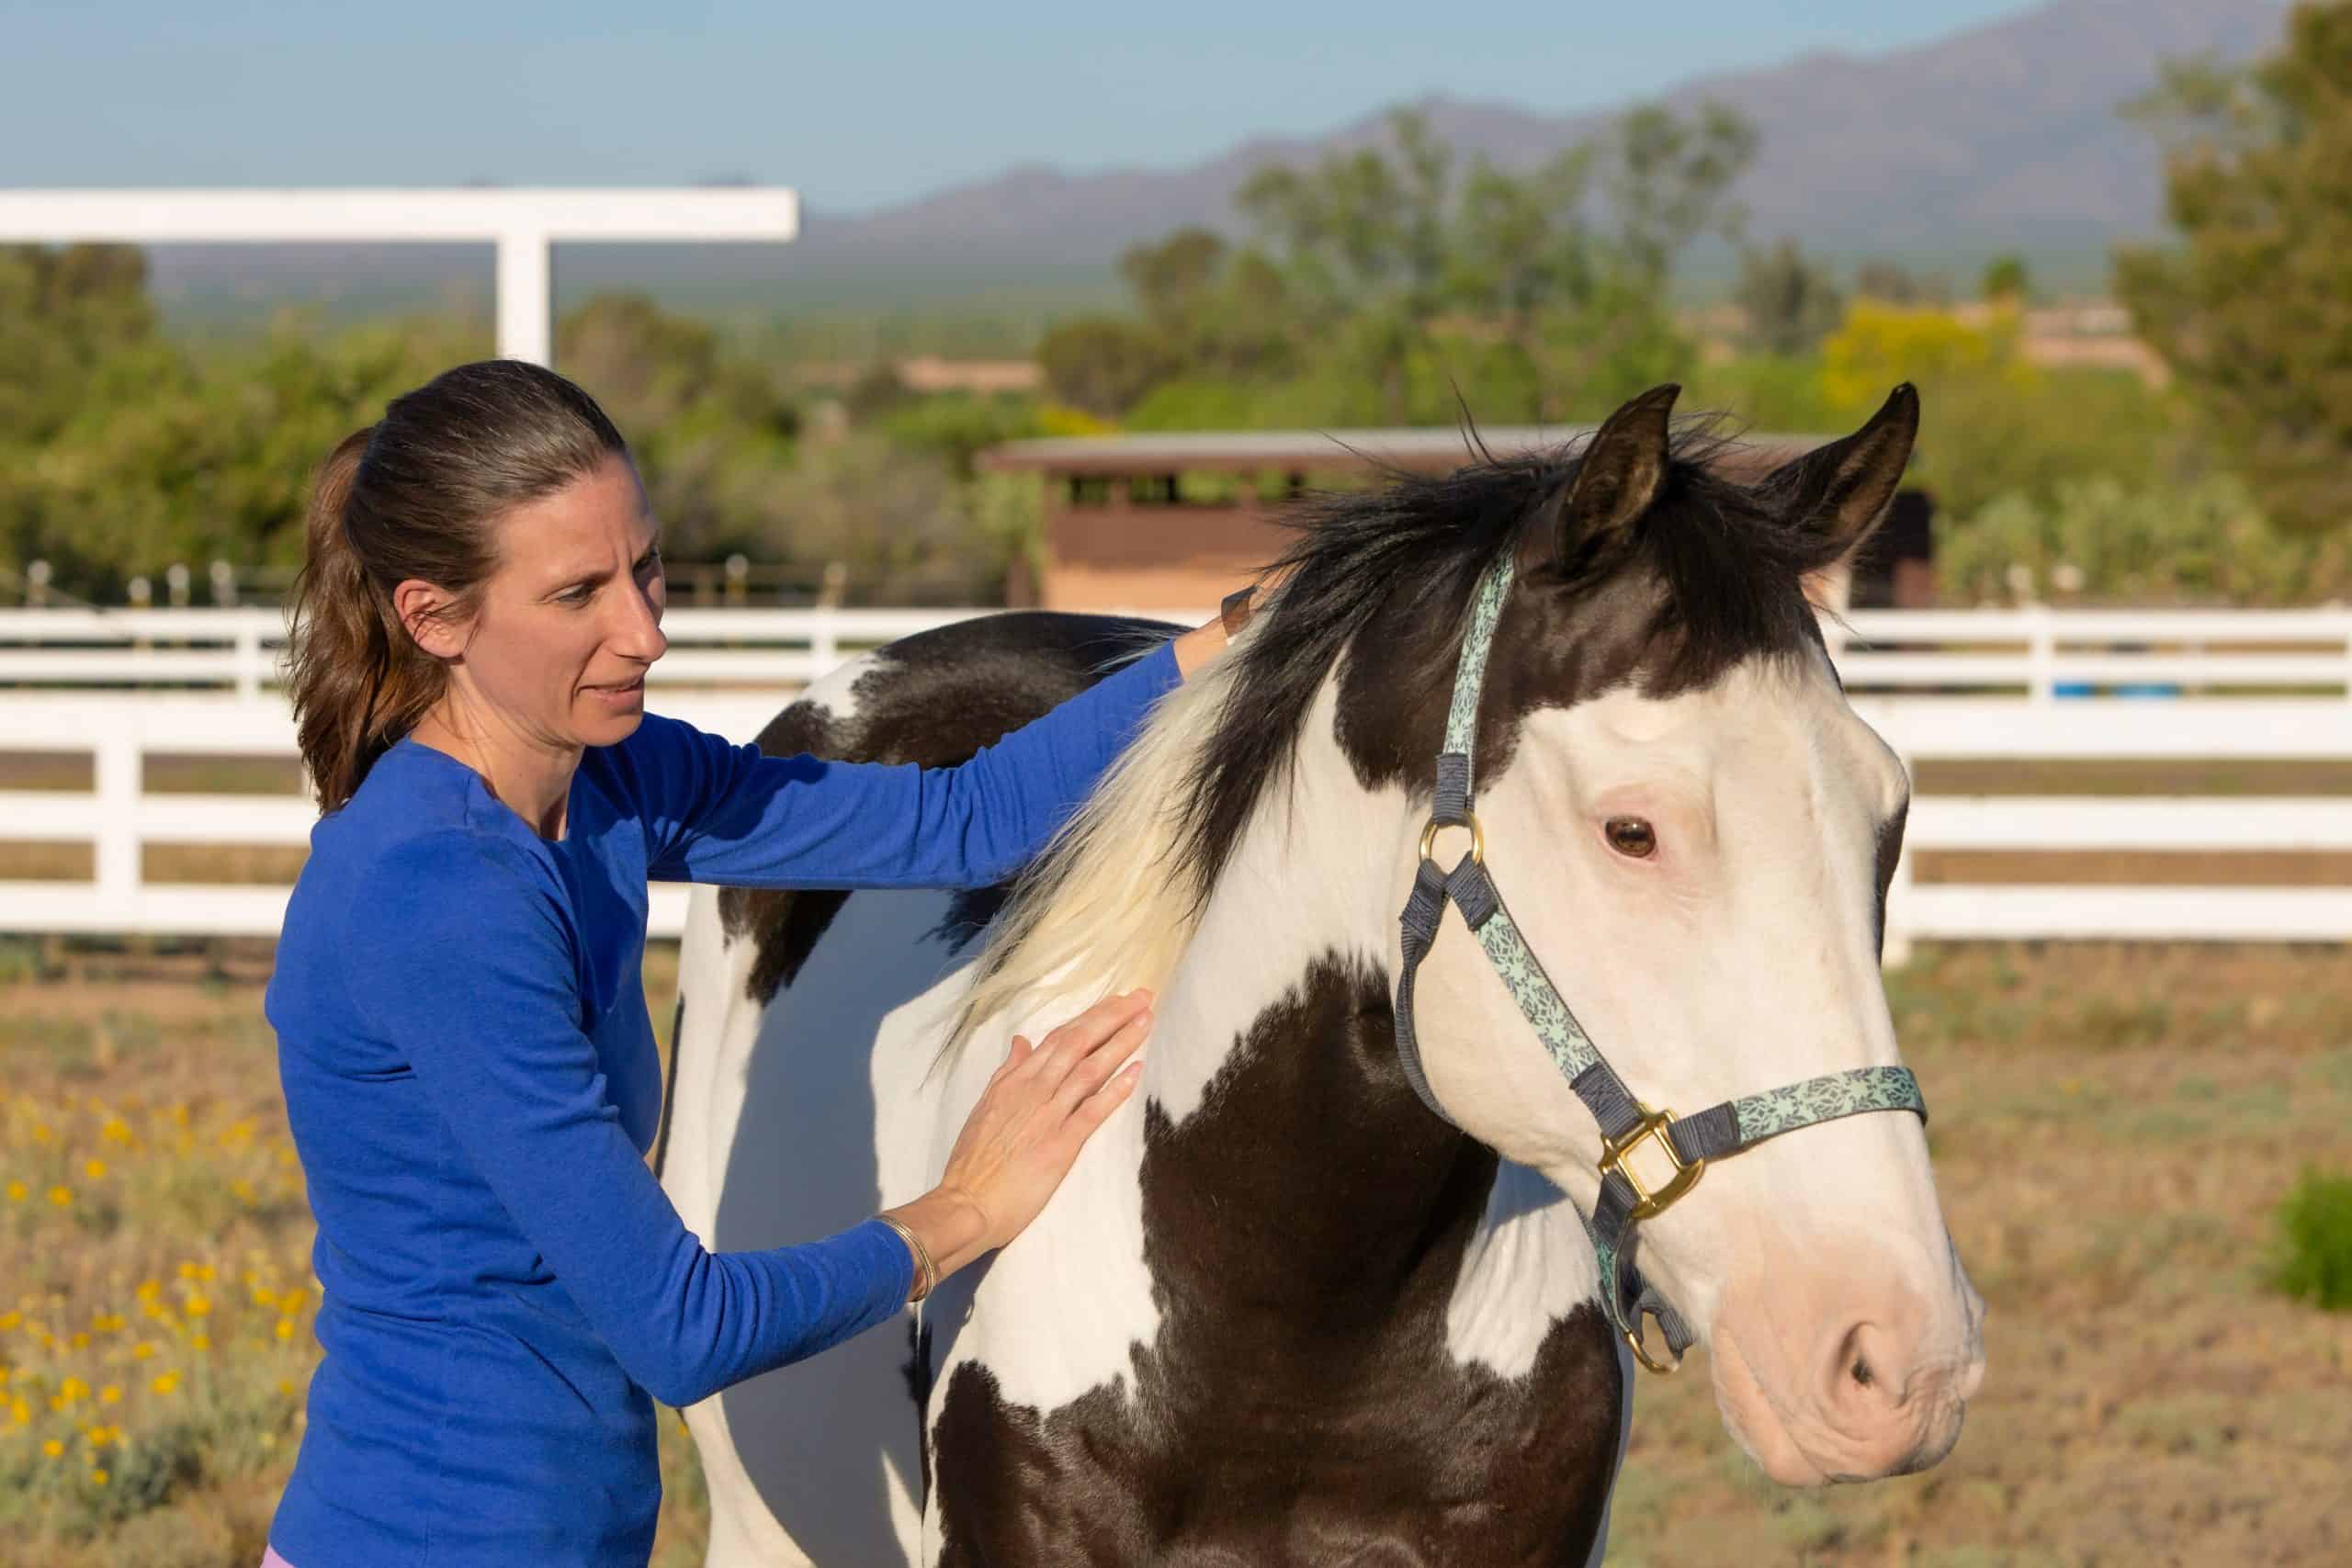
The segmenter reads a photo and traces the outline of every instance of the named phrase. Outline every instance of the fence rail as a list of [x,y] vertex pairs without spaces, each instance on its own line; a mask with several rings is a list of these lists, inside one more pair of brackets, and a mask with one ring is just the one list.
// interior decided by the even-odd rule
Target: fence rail
[[[149,787],[150,761],[161,757],[294,758],[295,729],[282,699],[157,694],[96,703],[69,693],[0,694],[0,763],[85,757],[87,786],[0,789],[0,842],[90,844],[92,874],[77,881],[0,880],[0,930],[23,932],[276,935],[286,908],[286,886],[192,885],[152,879],[145,862],[155,846],[215,845],[296,848],[306,845],[316,814],[301,795],[179,793]],[[1917,880],[1915,862],[1923,852],[2228,852],[2295,855],[2352,852],[2352,795],[2222,798],[2143,794],[2076,796],[1921,794],[1915,801],[1888,907],[1890,960],[1914,940],[1994,938],[2352,941],[2352,886],[2013,886]],[[2352,704],[2315,698],[2040,703],[2020,699],[1862,697],[1854,705],[1910,765],[1957,761],[2272,761],[2352,765]],[[782,700],[775,693],[677,692],[658,702],[660,710],[738,740],[756,735]],[[650,931],[667,938],[683,930],[684,890],[663,885],[653,889]]]
[[[2018,610],[1862,611],[1824,627],[1842,677],[1854,694],[2019,695],[2037,703],[2113,690],[2147,694],[2300,694],[2352,698],[2352,608],[2260,611],[2118,611],[2030,608]],[[278,684],[286,626],[278,610],[253,608],[158,610],[0,610],[0,689],[210,690],[254,700]],[[989,612],[982,609],[818,609],[678,608],[663,619],[671,648],[648,676],[656,688],[727,687],[794,691],[851,654],[915,632]],[[1198,622],[1207,611],[1162,617]]]

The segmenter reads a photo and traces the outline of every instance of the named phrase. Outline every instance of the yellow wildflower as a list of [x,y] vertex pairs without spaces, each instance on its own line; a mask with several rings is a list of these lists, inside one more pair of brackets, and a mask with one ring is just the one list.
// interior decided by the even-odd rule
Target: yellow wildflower
[[152,1341],[142,1340],[134,1344],[131,1353],[134,1359],[142,1360],[152,1358],[155,1353],[155,1346]]
[[118,1333],[126,1326],[126,1320],[120,1314],[101,1314],[92,1319],[93,1331],[103,1333]]
[[10,1418],[13,1425],[20,1427],[30,1425],[32,1417],[31,1407],[22,1397],[16,1397],[10,1401]]
[[210,1300],[201,1292],[191,1292],[183,1304],[183,1310],[190,1318],[205,1316],[210,1310]]
[[277,1293],[267,1287],[256,1285],[252,1292],[252,1299],[254,1304],[266,1306],[277,1304]]
[[295,1392],[294,1386],[290,1379],[281,1378],[277,1384],[277,1392],[282,1394],[292,1395]]
[[87,1348],[92,1341],[92,1336],[87,1330],[74,1332],[71,1337],[72,1347],[76,1349]]
[[64,1445],[61,1439],[51,1438],[43,1443],[43,1451],[48,1457],[54,1458],[61,1457],[64,1450]]
[[90,1386],[80,1377],[70,1375],[64,1378],[61,1385],[62,1392],[71,1398],[86,1397],[91,1392]]
[[9,1201],[16,1202],[22,1201],[28,1196],[28,1185],[23,1180],[10,1180],[6,1185],[6,1196]]
[[21,1311],[12,1310],[4,1314],[0,1314],[0,1331],[11,1330],[18,1326],[22,1320]]
[[52,1203],[62,1207],[71,1203],[73,1196],[71,1190],[64,1185],[53,1185],[49,1190],[48,1196]]
[[143,1302],[155,1300],[160,1294],[163,1286],[159,1280],[151,1278],[142,1281],[137,1288],[136,1292],[137,1297]]
[[295,1331],[296,1325],[293,1318],[281,1316],[277,1321],[275,1330],[276,1336],[281,1342],[290,1340]]
[[155,1393],[166,1394],[174,1393],[178,1386],[179,1375],[175,1370],[158,1374],[153,1381],[152,1385]]
[[106,1485],[109,1479],[109,1472],[102,1468],[94,1468],[90,1472],[90,1478],[95,1484],[101,1486]]
[[126,1145],[132,1142],[132,1134],[129,1125],[119,1115],[109,1117],[100,1129],[100,1135],[107,1141]]
[[200,1351],[207,1350],[211,1347],[208,1334],[198,1332],[190,1337],[191,1348]]
[[280,1310],[288,1315],[294,1315],[309,1303],[305,1289],[298,1287],[286,1292],[279,1303]]
[[122,1398],[122,1390],[119,1385],[107,1384],[99,1391],[98,1397],[101,1403],[109,1404],[117,1403]]
[[53,1136],[51,1129],[46,1123],[36,1123],[32,1130],[32,1135],[36,1143],[46,1144],[51,1141]]
[[106,1176],[107,1168],[104,1160],[96,1158],[90,1158],[85,1162],[85,1175],[92,1180],[101,1179]]

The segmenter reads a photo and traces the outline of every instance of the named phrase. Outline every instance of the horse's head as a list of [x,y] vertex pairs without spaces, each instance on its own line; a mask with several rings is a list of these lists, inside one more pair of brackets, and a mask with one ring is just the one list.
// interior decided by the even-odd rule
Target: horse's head
[[[1508,551],[1512,570],[1476,706],[1475,803],[1486,865],[1510,919],[1591,1043],[1644,1106],[1686,1113],[1828,1075],[1898,1062],[1879,964],[1884,905],[1909,792],[1900,761],[1847,704],[1804,596],[1807,577],[1851,554],[1887,507],[1917,434],[1917,397],[1905,387],[1860,430],[1745,487],[1669,438],[1670,387],[1637,398],[1612,415],[1576,460],[1517,466],[1512,516],[1484,556],[1394,594],[1354,633],[1340,671],[1339,737],[1368,784],[1394,778],[1418,801],[1432,787],[1476,575]],[[1638,1225],[1637,1267],[1712,1347],[1717,1399],[1729,1428],[1772,1477],[1792,1483],[1874,1477],[1922,1467],[1948,1451],[1982,1371],[1981,1302],[1963,1276],[1938,1205],[1920,1120],[1906,1110],[1804,1124],[1709,1167],[1671,1206]],[[1416,1019],[1428,1085],[1447,1115],[1508,1157],[1542,1169],[1592,1213],[1603,1135],[1482,945],[1449,913],[1419,972]],[[1675,1168],[1655,1138],[1625,1156],[1649,1190],[1665,1187]],[[1420,842],[1396,843],[1396,896],[1421,863]],[[1436,834],[1435,860],[1453,867],[1470,838],[1454,828]]]
[[[1313,503],[1280,587],[1230,654],[1172,696],[1060,840],[992,936],[949,1047],[1028,996],[1071,983],[1160,984],[1220,902],[1243,937],[1269,919],[1304,920],[1340,947],[1398,961],[1396,910],[1423,871],[1424,823],[1446,811],[1438,753],[1469,750],[1486,868],[1523,947],[1505,962],[1447,912],[1416,975],[1419,1056],[1441,1112],[1595,1212],[1604,1134],[1562,1066],[1596,1049],[1641,1106],[1687,1114],[1744,1100],[1699,1136],[1748,1146],[1675,1182],[1655,1136],[1628,1150],[1624,1168],[1673,1204],[1636,1224],[1628,1255],[1663,1298],[1710,1344],[1725,1422],[1771,1476],[1793,1483],[1879,1476],[1928,1464],[1949,1449],[1981,1371],[1980,1302],[1961,1271],[1937,1203],[1920,1121],[1907,1110],[1844,1115],[1826,1075],[1905,1092],[1879,968],[1883,912],[1908,794],[1901,763],[1847,705],[1806,597],[1806,581],[1855,551],[1893,497],[1917,431],[1917,398],[1905,387],[1859,432],[1745,485],[1730,476],[1720,443],[1669,435],[1670,387],[1628,402],[1578,452],[1493,461]],[[1501,968],[1542,967],[1557,990],[1548,1046]],[[1204,1090],[1200,1062],[1158,1088],[1182,1113]],[[1210,1059],[1230,1049],[1230,1025],[1192,1020]],[[1485,647],[1484,680],[1456,697],[1464,649]],[[1218,947],[1216,995],[1251,961]],[[1223,875],[1249,844],[1263,860],[1228,890]],[[1272,955],[1261,984],[1287,984],[1295,953]],[[1468,845],[1456,828],[1430,845],[1447,865]],[[1396,1058],[1363,1066],[1404,1092]],[[1751,1101],[1798,1084],[1817,1092]]]

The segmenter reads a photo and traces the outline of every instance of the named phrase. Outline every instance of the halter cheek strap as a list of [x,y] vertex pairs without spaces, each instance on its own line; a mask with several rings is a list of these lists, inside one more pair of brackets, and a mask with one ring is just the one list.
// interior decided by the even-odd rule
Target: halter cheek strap
[[[1633,1259],[1634,1225],[1665,1211],[1695,1185],[1709,1165],[1785,1132],[1870,1111],[1911,1111],[1926,1120],[1926,1107],[1912,1073],[1902,1067],[1865,1067],[1827,1074],[1679,1118],[1669,1110],[1653,1111],[1633,1095],[1582,1028],[1514,924],[1485,864],[1485,834],[1472,809],[1472,761],[1484,671],[1513,572],[1507,552],[1482,581],[1470,612],[1413,889],[1400,919],[1402,958],[1395,1012],[1400,1066],[1418,1097],[1441,1119],[1453,1122],[1427,1083],[1415,1027],[1415,973],[1435,941],[1447,903],[1456,906],[1545,1050],[1600,1125],[1603,1140],[1599,1196],[1586,1226],[1595,1247],[1605,1310],[1642,1363],[1654,1371],[1672,1371],[1694,1337],[1688,1324],[1641,1275]],[[1432,855],[1438,830],[1450,826],[1468,829],[1472,846],[1450,873],[1441,869]],[[1661,1364],[1645,1352],[1640,1325],[1645,1314],[1657,1321],[1674,1359]],[[1653,1188],[1635,1168],[1632,1157],[1645,1145],[1666,1171]]]

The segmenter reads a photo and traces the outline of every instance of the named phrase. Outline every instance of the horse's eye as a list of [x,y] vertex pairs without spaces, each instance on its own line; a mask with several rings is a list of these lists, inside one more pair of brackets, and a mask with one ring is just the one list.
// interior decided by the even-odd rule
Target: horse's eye
[[1611,847],[1622,853],[1635,858],[1647,858],[1655,853],[1657,846],[1655,830],[1649,822],[1638,818],[1622,817],[1609,819],[1605,824],[1604,832]]

